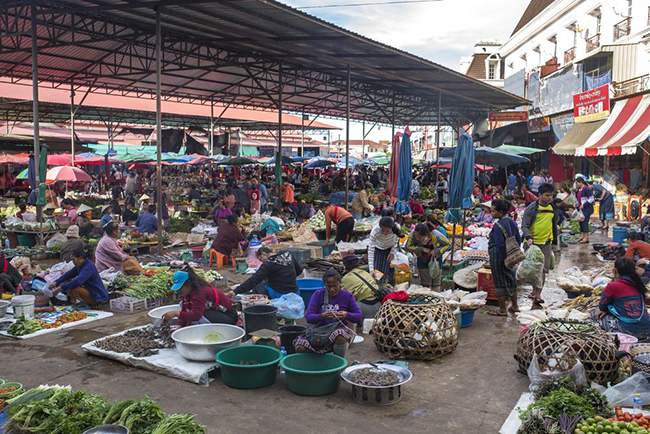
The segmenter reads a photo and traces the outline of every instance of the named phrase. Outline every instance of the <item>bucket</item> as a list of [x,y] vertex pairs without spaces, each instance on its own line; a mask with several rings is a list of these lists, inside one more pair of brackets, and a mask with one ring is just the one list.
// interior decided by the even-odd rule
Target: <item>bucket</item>
[[317,290],[325,288],[322,279],[308,278],[304,278],[302,279],[297,279],[297,283],[299,288],[299,295],[302,297],[305,304],[306,309],[309,305],[310,299]]
[[321,396],[335,393],[339,389],[341,378],[341,372],[347,367],[347,359],[333,354],[297,353],[283,358],[280,363],[281,367],[285,369],[286,380],[289,390],[296,394],[306,396]]
[[35,295],[20,295],[12,298],[11,301],[13,307],[14,313],[14,317],[17,318],[24,316],[27,319],[32,319],[34,315],[35,299]]
[[461,323],[460,327],[465,328],[471,326],[473,322],[475,311],[476,310],[461,310]]
[[278,309],[277,307],[270,305],[258,305],[256,306],[251,306],[244,309],[244,320],[246,333],[249,334],[258,330],[265,329],[276,331],[276,317]]
[[202,246],[191,247],[192,255],[192,257],[195,259],[200,259],[203,257],[203,253],[204,247]]
[[[222,380],[224,384],[230,387],[240,389],[256,389],[269,386],[276,381],[277,367],[282,357],[282,353],[275,348],[266,346],[256,345],[245,345],[225,349],[216,354],[216,360],[220,365]],[[247,364],[247,362],[258,362],[254,364]]]
[[288,354],[293,354],[296,352],[293,343],[294,339],[299,336],[305,334],[307,329],[305,326],[293,325],[289,325],[287,326],[281,326],[278,330],[281,334],[280,336],[281,344],[286,350]]
[[614,227],[613,230],[613,242],[615,242],[619,244],[622,244],[627,237],[628,231],[628,229],[623,227]]
[[638,339],[635,337],[627,334],[621,333],[607,333],[613,337],[614,335],[618,336],[619,342],[620,342],[619,346],[619,350],[629,353],[632,345],[638,344]]
[[36,245],[36,241],[35,236],[36,235],[32,234],[19,233],[15,235],[17,235],[18,243],[21,246],[28,247],[32,247]]

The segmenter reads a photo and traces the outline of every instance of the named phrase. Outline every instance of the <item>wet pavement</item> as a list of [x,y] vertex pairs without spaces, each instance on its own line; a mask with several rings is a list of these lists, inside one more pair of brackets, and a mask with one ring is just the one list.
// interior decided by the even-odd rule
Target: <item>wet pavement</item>
[[[476,313],[473,325],[460,331],[458,348],[455,352],[433,362],[409,362],[415,377],[403,389],[403,398],[400,403],[386,407],[363,406],[353,401],[348,387],[344,382],[336,394],[324,397],[303,397],[291,394],[282,375],[273,386],[258,390],[236,390],[225,387],[218,376],[207,388],[85,354],[80,347],[83,343],[132,327],[148,323],[146,313],[116,316],[78,327],[22,341],[0,338],[0,378],[23,383],[27,388],[42,384],[59,384],[100,394],[111,400],[136,399],[146,395],[159,402],[166,413],[188,412],[197,414],[197,420],[208,427],[207,433],[277,432],[366,433],[373,431],[379,433],[433,432],[438,433],[497,433],[522,392],[527,390],[528,382],[526,377],[516,372],[517,365],[513,358],[520,329],[514,317],[502,318],[489,316],[484,308]],[[562,250],[557,270],[550,274],[543,296],[547,301],[566,296],[554,283],[554,275],[572,266],[578,266],[585,269],[603,265],[590,253],[594,250],[588,245],[572,245]],[[374,346],[371,336],[365,335],[365,342],[352,346],[348,355],[348,361],[378,360],[385,357]],[[592,242],[604,241],[604,236],[598,233],[592,237]],[[225,271],[235,284],[243,279]],[[526,289],[521,289],[519,298],[526,301]]]

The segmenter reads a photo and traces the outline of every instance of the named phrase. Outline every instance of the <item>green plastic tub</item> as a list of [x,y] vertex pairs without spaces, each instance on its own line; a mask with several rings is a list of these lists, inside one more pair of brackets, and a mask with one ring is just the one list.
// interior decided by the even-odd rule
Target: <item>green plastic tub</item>
[[15,391],[7,393],[0,393],[0,399],[9,399],[17,396],[23,393],[24,391],[23,387],[21,383],[11,382],[4,382],[0,387],[3,388],[7,388],[14,387],[18,388]]
[[18,244],[21,246],[28,247],[32,247],[36,245],[36,239],[34,234],[17,233]]
[[283,358],[280,363],[281,367],[286,370],[286,379],[289,390],[298,395],[311,396],[321,396],[335,393],[339,388],[341,379],[340,374],[347,366],[347,360],[339,356],[332,354],[297,353]]
[[[256,389],[266,387],[271,385],[276,381],[277,367],[282,357],[282,353],[275,348],[266,346],[254,345],[245,345],[225,349],[216,354],[216,361],[220,364],[222,381],[229,387],[240,389]],[[252,365],[240,364],[240,362],[250,362],[255,360],[259,364]]]

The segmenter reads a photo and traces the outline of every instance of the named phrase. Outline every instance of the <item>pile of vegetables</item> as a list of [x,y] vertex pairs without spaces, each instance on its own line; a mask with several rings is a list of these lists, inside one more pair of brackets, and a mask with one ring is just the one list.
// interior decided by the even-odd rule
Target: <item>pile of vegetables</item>
[[222,280],[224,278],[221,274],[214,270],[210,270],[206,271],[202,269],[197,268],[196,270],[195,268],[196,273],[207,282],[210,283],[218,280]]
[[200,217],[193,215],[181,218],[170,218],[170,226],[165,229],[169,232],[179,232],[190,233],[198,221]]
[[165,297],[170,290],[172,283],[172,274],[168,271],[157,271],[152,274],[146,273],[135,278],[125,292],[128,295],[135,298],[148,300]]
[[158,404],[146,397],[138,401],[130,400],[108,404],[103,397],[83,391],[73,392],[69,387],[49,386],[43,386],[27,391],[22,395],[6,401],[6,409],[10,418],[6,428],[7,432],[26,432],[38,434],[81,434],[88,429],[105,424],[120,424],[126,426],[132,434],[205,434],[205,428],[194,422],[194,416],[186,414],[175,414],[167,417]]
[[436,199],[437,197],[435,188],[429,187],[421,187],[420,195],[420,199],[425,200],[432,199]]
[[594,418],[589,418],[578,424],[573,432],[575,434],[601,433],[640,434],[648,434],[649,430],[635,421],[630,422],[624,421],[613,421],[597,416]]
[[321,231],[325,231],[325,218],[322,210],[320,210],[306,222],[307,226],[313,231],[317,232]]
[[64,324],[72,322],[80,321],[89,317],[84,312],[71,312],[66,314],[65,314],[58,317],[55,322],[49,323],[41,322],[44,329],[48,329],[60,327]]
[[641,413],[634,414],[627,412],[623,412],[622,407],[615,407],[616,417],[608,419],[611,422],[625,422],[630,423],[634,422],[642,428],[650,431],[650,420]]
[[307,203],[313,203],[314,201],[319,199],[320,197],[321,196],[316,193],[307,193],[309,194],[304,194],[299,196],[300,199],[305,201]]
[[133,279],[123,274],[119,274],[106,288],[109,293],[114,292],[125,291],[131,284]]
[[42,329],[43,329],[43,325],[38,321],[34,320],[28,320],[23,316],[11,325],[7,331],[9,335],[14,336],[22,336],[34,333]]

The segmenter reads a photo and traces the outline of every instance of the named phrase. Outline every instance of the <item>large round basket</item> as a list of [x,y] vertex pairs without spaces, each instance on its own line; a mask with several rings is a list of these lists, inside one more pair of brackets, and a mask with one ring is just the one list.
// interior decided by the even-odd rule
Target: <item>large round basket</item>
[[403,302],[389,300],[383,304],[375,317],[372,329],[373,339],[377,348],[391,358],[399,358],[415,360],[431,360],[452,352],[456,349],[458,342],[458,323],[452,310],[441,297],[427,295],[416,295]]
[[579,321],[551,319],[533,324],[521,333],[518,343],[515,359],[519,364],[519,368],[522,373],[526,373],[534,354],[537,354],[540,371],[568,371],[574,366],[577,359],[583,364],[588,380],[604,385],[617,379],[619,370],[619,363],[616,357],[617,348],[611,337],[592,324]]

